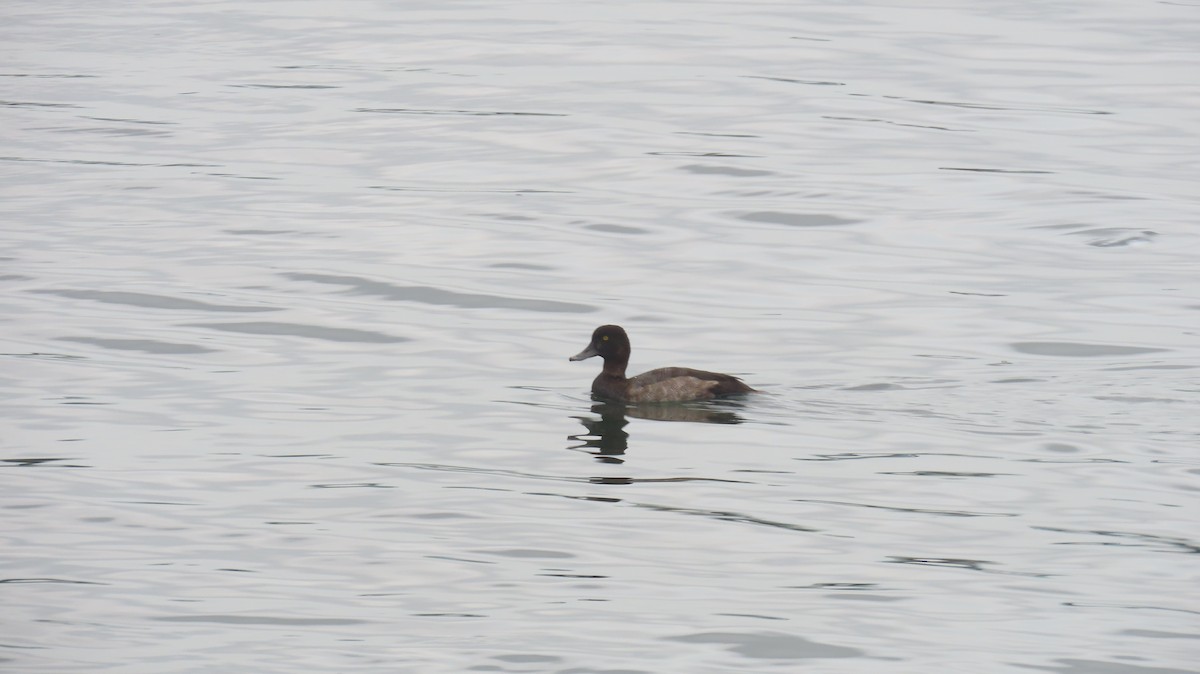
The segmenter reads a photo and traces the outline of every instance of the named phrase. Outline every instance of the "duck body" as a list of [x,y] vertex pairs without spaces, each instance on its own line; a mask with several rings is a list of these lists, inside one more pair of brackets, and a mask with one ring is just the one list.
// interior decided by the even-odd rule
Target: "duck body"
[[630,353],[630,342],[623,328],[615,325],[605,325],[595,329],[589,346],[569,360],[576,361],[600,355],[605,362],[602,371],[592,383],[592,393],[599,397],[612,400],[635,403],[696,401],[756,391],[732,375],[679,367],[658,368],[630,378],[625,375]]

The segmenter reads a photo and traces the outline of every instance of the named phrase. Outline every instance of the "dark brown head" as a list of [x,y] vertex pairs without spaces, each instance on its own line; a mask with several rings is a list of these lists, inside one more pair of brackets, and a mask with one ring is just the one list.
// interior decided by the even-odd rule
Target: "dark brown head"
[[605,362],[604,371],[623,374],[630,355],[630,342],[624,329],[616,325],[604,325],[599,327],[594,331],[589,345],[582,351],[568,360],[579,361],[595,356],[601,356]]

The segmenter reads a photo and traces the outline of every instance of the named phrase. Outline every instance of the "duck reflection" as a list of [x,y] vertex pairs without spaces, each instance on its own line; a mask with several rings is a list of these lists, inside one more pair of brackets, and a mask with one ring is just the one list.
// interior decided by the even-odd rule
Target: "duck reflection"
[[624,463],[622,457],[628,448],[629,434],[623,429],[629,424],[628,417],[660,421],[730,424],[742,423],[744,418],[727,408],[742,406],[734,401],[699,403],[695,405],[661,404],[627,405],[622,402],[598,401],[592,405],[590,411],[600,417],[572,416],[584,426],[586,432],[568,436],[568,439],[580,443],[567,448],[572,449],[586,449],[600,461],[608,463]]

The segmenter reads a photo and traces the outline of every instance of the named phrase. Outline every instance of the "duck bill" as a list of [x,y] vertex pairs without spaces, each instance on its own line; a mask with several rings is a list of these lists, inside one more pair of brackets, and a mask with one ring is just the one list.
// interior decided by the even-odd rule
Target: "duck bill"
[[569,358],[569,361],[579,361],[599,355],[594,346],[595,345],[590,345],[579,353]]

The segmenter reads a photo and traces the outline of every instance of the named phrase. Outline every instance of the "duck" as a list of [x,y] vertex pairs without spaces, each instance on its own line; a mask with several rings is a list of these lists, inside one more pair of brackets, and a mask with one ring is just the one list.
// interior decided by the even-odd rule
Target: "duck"
[[602,371],[593,381],[591,390],[598,398],[631,403],[681,402],[704,400],[757,391],[735,376],[681,367],[669,367],[654,369],[631,378],[625,377],[631,350],[630,340],[625,330],[619,325],[602,325],[594,330],[589,344],[582,352],[570,357],[568,361],[580,361],[600,355],[604,362]]

